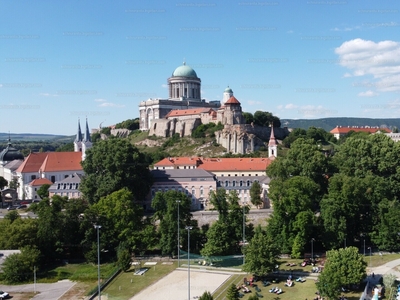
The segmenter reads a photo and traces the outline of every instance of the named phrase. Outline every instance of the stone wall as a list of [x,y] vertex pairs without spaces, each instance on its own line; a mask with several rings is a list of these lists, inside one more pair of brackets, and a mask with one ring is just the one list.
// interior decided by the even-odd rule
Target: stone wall
[[[257,209],[253,210],[250,210],[250,213],[246,216],[247,220],[247,224],[252,222],[256,227],[257,225],[266,226],[267,224],[267,220],[272,212],[272,210],[270,209],[263,209],[255,210]],[[199,228],[200,226],[207,224],[211,224],[218,220],[218,212],[216,211],[197,211],[192,213],[193,214],[193,218],[198,221]]]

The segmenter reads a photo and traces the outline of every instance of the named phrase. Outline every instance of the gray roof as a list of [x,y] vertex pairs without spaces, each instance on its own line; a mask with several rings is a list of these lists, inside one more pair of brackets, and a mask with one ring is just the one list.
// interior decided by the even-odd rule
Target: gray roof
[[0,153],[0,161],[7,162],[15,160],[24,160],[24,158],[23,154],[19,152],[20,151],[13,147],[12,146],[10,139],[9,138],[7,147],[2,151]]
[[13,173],[23,162],[23,160],[20,160],[19,159],[11,161],[4,165],[4,168],[7,169],[11,170]]
[[183,179],[197,180],[214,180],[214,175],[202,169],[166,169],[162,170],[150,170],[151,174],[155,180],[159,182],[162,181],[179,180],[177,179],[185,180]]

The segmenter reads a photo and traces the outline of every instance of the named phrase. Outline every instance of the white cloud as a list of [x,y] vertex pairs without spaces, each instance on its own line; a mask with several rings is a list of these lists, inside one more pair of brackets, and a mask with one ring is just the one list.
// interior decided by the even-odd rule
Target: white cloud
[[368,91],[362,92],[361,92],[357,95],[360,97],[374,97],[379,95],[379,94],[373,91],[369,90]]
[[38,95],[46,97],[57,97],[60,95],[55,94],[45,93],[41,93]]
[[106,102],[106,100],[104,99],[99,99],[101,98],[97,99],[94,99],[95,102]]
[[[372,75],[375,80],[373,84],[378,91],[400,91],[400,43],[398,42],[388,40],[375,43],[377,42],[365,40],[359,38],[344,42],[341,46],[335,49],[335,53],[339,56],[339,64],[347,69],[351,70],[351,75],[359,77]],[[345,77],[349,77],[349,73],[345,73]]]
[[247,103],[252,106],[253,105],[260,105],[263,103],[260,101],[248,100]]
[[286,104],[284,108],[287,109],[294,109],[298,108],[298,106],[293,104]]
[[125,105],[118,104],[109,102],[104,102],[100,104],[99,107],[119,107],[117,108],[125,107]]
[[351,31],[361,29],[361,26],[355,26],[351,27],[346,27],[342,28],[336,27],[331,29],[331,31],[337,31],[335,32],[344,31]]

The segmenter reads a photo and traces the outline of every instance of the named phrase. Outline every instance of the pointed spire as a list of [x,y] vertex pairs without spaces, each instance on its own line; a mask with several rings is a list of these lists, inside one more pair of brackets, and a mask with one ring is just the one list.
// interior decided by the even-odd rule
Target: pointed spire
[[273,124],[271,124],[271,133],[269,142],[268,146],[277,146],[276,137],[275,139],[274,133]]
[[78,118],[78,127],[77,136],[76,134],[75,142],[78,142],[82,141],[82,134],[80,125],[80,121]]
[[89,128],[87,118],[86,119],[86,126],[84,140],[85,141],[91,142],[91,140]]

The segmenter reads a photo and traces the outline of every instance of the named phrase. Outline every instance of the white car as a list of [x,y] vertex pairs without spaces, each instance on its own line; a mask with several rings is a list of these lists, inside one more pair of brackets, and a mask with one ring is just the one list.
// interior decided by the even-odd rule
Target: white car
[[9,297],[9,293],[5,292],[0,290],[0,299],[8,299]]

